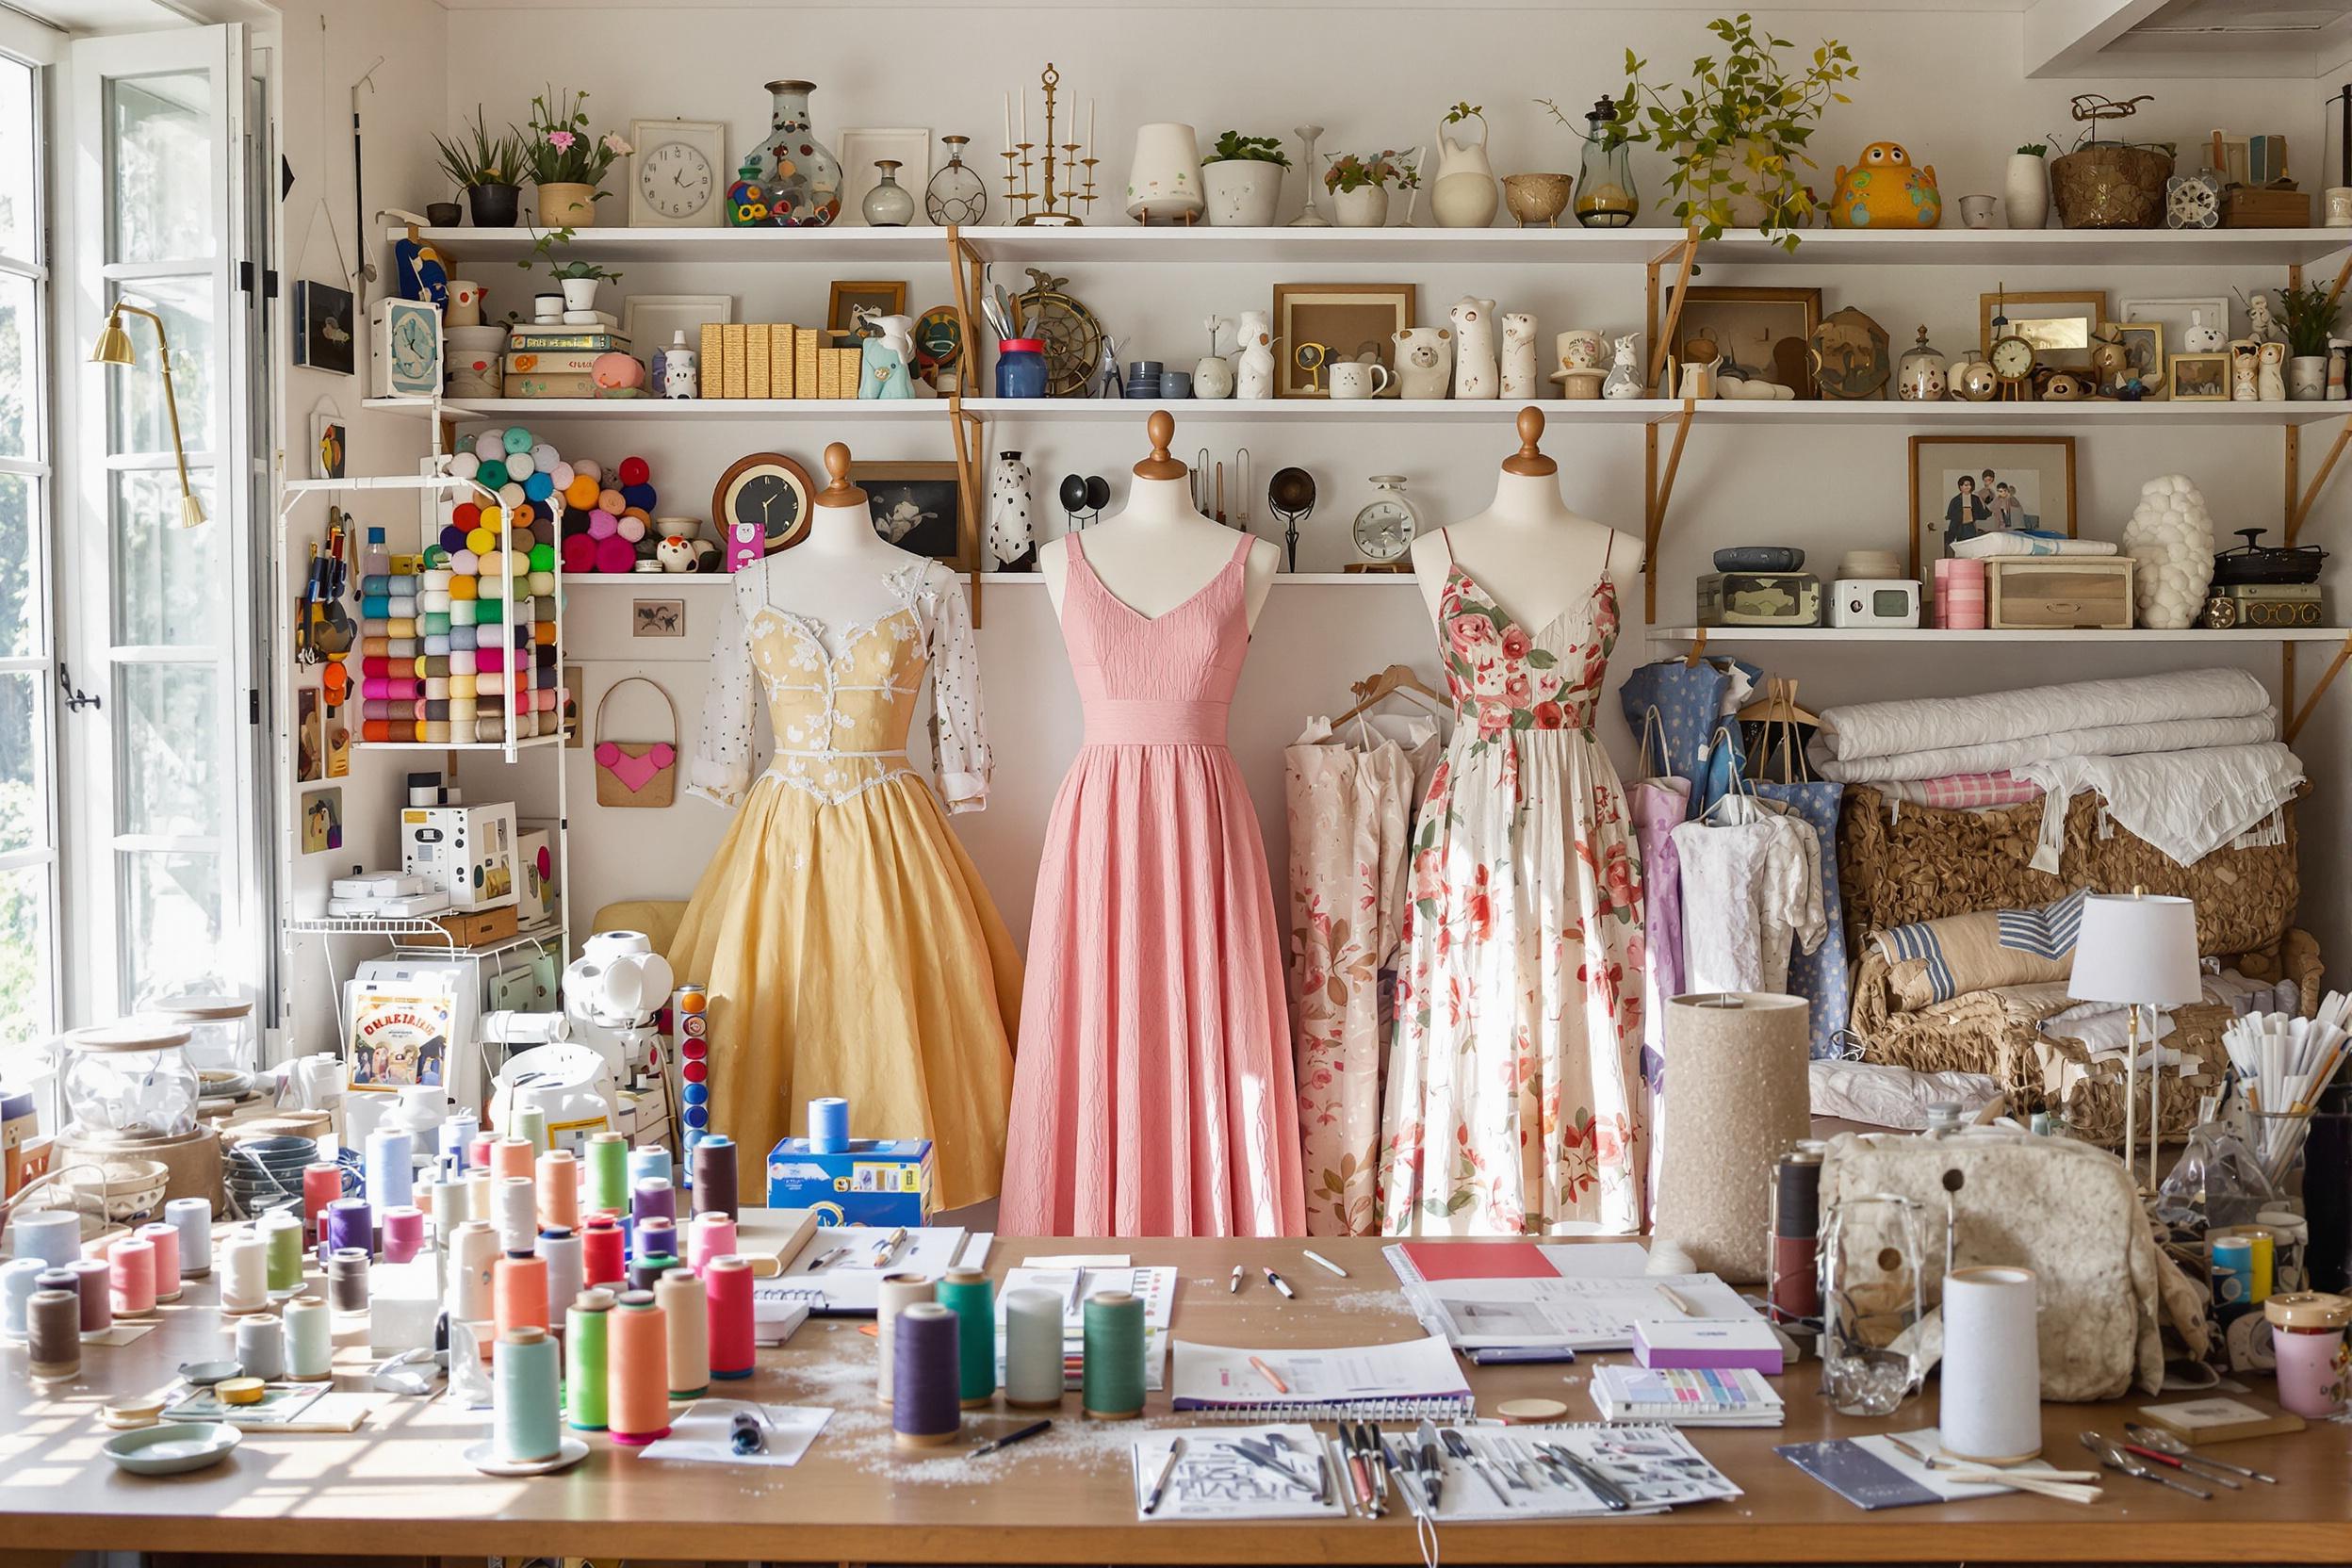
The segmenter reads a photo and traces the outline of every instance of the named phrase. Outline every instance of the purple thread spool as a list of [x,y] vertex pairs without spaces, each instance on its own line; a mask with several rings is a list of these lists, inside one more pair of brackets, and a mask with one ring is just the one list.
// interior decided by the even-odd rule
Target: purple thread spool
[[953,1310],[933,1301],[908,1305],[892,1321],[892,1424],[898,1445],[923,1448],[952,1442],[959,1430],[958,1320]]
[[632,1196],[632,1214],[642,1230],[647,1220],[657,1218],[674,1223],[677,1214],[676,1189],[667,1179],[656,1177],[642,1178],[636,1184]]
[[320,1252],[322,1265],[336,1250],[354,1250],[373,1254],[373,1207],[365,1198],[340,1198],[331,1202],[326,1209],[326,1234],[322,1239]]
[[109,1265],[106,1260],[83,1258],[66,1266],[74,1277],[78,1297],[80,1331],[85,1334],[103,1332],[112,1326]]
[[664,1255],[676,1257],[680,1255],[678,1249],[676,1228],[672,1220],[657,1216],[638,1221],[631,1232],[630,1258],[651,1257]]

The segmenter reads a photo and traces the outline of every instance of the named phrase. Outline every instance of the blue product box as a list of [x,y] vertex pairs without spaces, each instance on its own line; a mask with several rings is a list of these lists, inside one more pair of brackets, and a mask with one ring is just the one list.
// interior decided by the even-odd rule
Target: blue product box
[[767,1204],[772,1208],[807,1208],[817,1212],[821,1225],[916,1226],[926,1225],[935,1209],[933,1145],[930,1139],[852,1140],[843,1152],[814,1152],[806,1137],[785,1137],[776,1143],[767,1159]]

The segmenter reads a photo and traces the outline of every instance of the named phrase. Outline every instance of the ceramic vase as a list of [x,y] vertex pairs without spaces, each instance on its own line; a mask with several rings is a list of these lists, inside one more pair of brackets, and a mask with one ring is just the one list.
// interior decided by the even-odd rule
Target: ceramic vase
[[876,160],[875,167],[879,172],[876,185],[864,195],[861,204],[861,215],[870,227],[903,227],[910,223],[915,212],[915,202],[912,193],[899,184],[896,177],[902,162],[894,159]]
[[581,228],[593,226],[596,220],[596,187],[583,183],[541,184],[536,188],[539,221],[543,228]]
[[2258,351],[2258,397],[2261,401],[2272,402],[2289,400],[2285,373],[2286,352],[2283,343],[2266,342],[2260,345]]
[[770,136],[751,160],[752,183],[758,185],[764,212],[759,223],[780,226],[825,226],[838,220],[841,204],[842,171],[836,157],[813,134],[808,102],[815,84],[790,78],[766,84],[772,101]]
[[1270,399],[1274,392],[1275,361],[1272,350],[1271,313],[1266,311],[1241,311],[1235,338],[1240,350],[1236,370],[1237,396],[1246,401]]
[[1209,355],[1198,361],[1192,373],[1192,393],[1196,399],[1217,400],[1233,398],[1236,386],[1232,362],[1222,355]]
[[1194,127],[1181,122],[1154,122],[1138,128],[1126,190],[1126,213],[1139,220],[1187,220],[1202,212],[1201,170]]
[[2050,203],[2049,169],[2043,156],[2017,152],[2009,158],[2003,190],[2003,203],[2009,229],[2040,230],[2046,226]]
[[1358,227],[1376,227],[1384,225],[1388,217],[1389,194],[1384,186],[1365,185],[1351,190],[1339,190],[1332,193],[1334,217],[1338,226]]
[[1438,164],[1431,192],[1431,209],[1440,226],[1454,228],[1481,228],[1491,225],[1500,202],[1496,183],[1487,154],[1487,131],[1481,118],[1475,141],[1454,141],[1441,123],[1437,133]]
[[1030,472],[1020,451],[1000,452],[990,471],[985,541],[996,571],[1028,571],[1036,569],[1036,537],[1031,514]]
[[519,210],[519,188],[514,184],[495,183],[468,187],[465,192],[472,224],[479,228],[500,228],[515,226]]
[[591,311],[595,309],[601,280],[595,278],[566,278],[560,281],[564,309],[568,311]]
[[1200,171],[1208,223],[1212,226],[1266,227],[1274,223],[1282,187],[1283,166],[1260,159],[1230,158],[1208,163]]
[[1456,336],[1454,396],[1457,400],[1490,400],[1498,396],[1498,364],[1494,300],[1465,296],[1449,307],[1448,315]]
[[2290,400],[2324,400],[2328,393],[2328,356],[2321,354],[2293,356],[2288,363],[2288,385]]

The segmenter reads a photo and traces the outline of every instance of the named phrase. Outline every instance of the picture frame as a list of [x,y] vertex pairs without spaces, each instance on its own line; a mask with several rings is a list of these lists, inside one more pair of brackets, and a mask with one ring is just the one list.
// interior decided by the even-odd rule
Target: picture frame
[[1273,296],[1274,329],[1282,348],[1277,353],[1276,395],[1281,398],[1328,398],[1319,370],[1320,359],[1315,368],[1301,368],[1298,356],[1302,345],[1327,345],[1331,358],[1380,363],[1391,374],[1390,389],[1380,396],[1395,398],[1395,334],[1416,326],[1417,285],[1411,283],[1276,284]]
[[2169,388],[2169,370],[2165,349],[2164,328],[2161,322],[2115,322],[2100,323],[2100,333],[2112,335],[2126,352],[2130,369],[2144,378],[2155,380],[2159,384],[2144,395],[2146,400],[2167,400]]
[[2201,324],[2217,327],[2225,345],[2231,335],[2231,301],[2226,296],[2133,299],[2119,301],[2114,319],[2124,324],[2153,322],[2164,326],[2168,361],[2170,352],[2197,351],[2189,348],[2191,329]]
[[852,313],[861,307],[871,314],[896,315],[905,313],[907,286],[906,281],[834,281],[829,287],[825,324],[833,336],[855,343],[861,335],[858,334]]
[[2095,331],[2100,322],[2113,319],[2105,289],[1981,293],[1979,347],[1988,347],[2000,335],[1993,324],[1997,317],[2006,317],[2009,334],[2024,337],[2035,347],[2037,363],[2045,367],[2088,370]]
[[944,563],[960,573],[972,570],[976,543],[967,535],[957,466],[946,461],[861,463],[857,469],[857,482],[866,491],[877,535],[899,547]]
[[728,324],[734,319],[735,296],[723,294],[704,295],[643,294],[629,296],[622,302],[622,333],[629,338],[630,351],[652,366],[655,357],[670,348],[675,333],[684,331],[689,347],[700,351],[700,327],[710,324]]
[[[1791,387],[1799,400],[1816,400],[1820,395],[1809,353],[1813,335],[1821,321],[1823,292],[1820,287],[1693,286],[1688,289],[1675,328],[1677,340],[1672,351],[1678,361],[1698,363],[1707,357],[1688,352],[1694,340],[1710,341],[1754,379]],[[1751,361],[1759,351],[1766,355],[1759,364]],[[1671,310],[1672,289],[1665,308]]]
[[[1947,557],[1952,543],[2001,528],[2043,530],[2075,537],[2077,531],[2075,437],[2044,435],[1916,434],[1909,437],[1910,522],[1910,578],[1921,578],[1923,561]],[[1993,477],[1992,487],[2012,497],[2010,521],[2002,522],[1999,500],[1980,502],[1976,496],[1989,471]],[[1964,518],[1965,531],[1954,529],[1953,511],[1965,498],[1971,515]]]
[[320,480],[339,480],[347,477],[349,455],[349,423],[337,414],[313,413],[310,416],[312,454],[312,477]]
[[2208,166],[2220,174],[2225,187],[2231,185],[2245,186],[2251,184],[2251,138],[2246,135],[2233,135],[2218,127],[2210,132],[2207,147]]
[[294,328],[291,347],[292,362],[296,367],[342,375],[355,374],[357,347],[354,298],[351,290],[331,284],[297,279],[291,287]]
[[301,798],[301,852],[306,855],[341,849],[343,841],[343,790],[339,785],[314,791]]
[[[727,126],[724,122],[657,118],[631,120],[628,139],[636,151],[629,155],[628,174],[628,224],[633,228],[689,228],[723,226],[727,188],[736,175],[727,157]],[[691,211],[680,213],[680,204],[697,193],[702,199]]]
[[684,637],[686,628],[685,600],[672,599],[635,599],[631,601],[631,637]]
[[324,778],[326,743],[321,712],[321,692],[314,687],[297,690],[295,779],[298,784],[317,783]]
[[2228,402],[2232,399],[2230,354],[2226,351],[2170,353],[2167,362],[2167,392],[2171,400],[2199,402]]
[[923,190],[930,177],[930,159],[934,139],[928,127],[853,127],[837,130],[833,138],[834,150],[842,172],[841,206],[833,227],[868,227],[862,209],[863,198],[880,183],[874,163],[881,158],[895,158],[902,164],[896,179],[915,199],[916,223],[929,224],[923,214]]

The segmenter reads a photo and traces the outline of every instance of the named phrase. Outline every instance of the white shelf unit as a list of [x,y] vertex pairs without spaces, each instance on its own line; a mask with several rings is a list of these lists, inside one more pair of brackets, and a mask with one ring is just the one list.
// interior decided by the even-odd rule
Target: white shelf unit
[[2352,635],[2347,628],[2132,629],[2053,629],[2011,630],[1956,629],[1932,628],[1724,627],[1673,626],[1649,628],[1646,634],[1652,642],[1684,644],[1695,642],[1776,644],[1841,643],[2003,645],[2032,644],[2186,645],[2265,645],[2342,642]]

